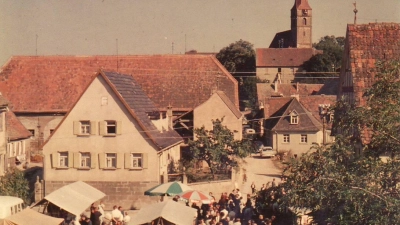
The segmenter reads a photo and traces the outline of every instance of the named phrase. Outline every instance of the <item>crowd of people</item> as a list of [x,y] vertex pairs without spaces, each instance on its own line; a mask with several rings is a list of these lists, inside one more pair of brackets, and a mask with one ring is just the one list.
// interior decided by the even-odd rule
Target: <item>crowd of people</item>
[[122,207],[117,205],[113,206],[113,210],[109,213],[105,213],[104,208],[105,210],[105,206],[103,202],[99,202],[101,203],[98,205],[92,204],[90,212],[90,216],[84,215],[86,214],[81,214],[79,221],[78,221],[80,225],[125,225],[130,221],[130,217],[128,214],[128,212],[124,211]]

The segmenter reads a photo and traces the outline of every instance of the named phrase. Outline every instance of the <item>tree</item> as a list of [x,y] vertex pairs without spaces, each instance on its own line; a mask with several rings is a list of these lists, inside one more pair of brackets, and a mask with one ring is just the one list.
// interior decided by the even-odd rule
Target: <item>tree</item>
[[252,150],[250,141],[246,139],[242,140],[234,140],[234,133],[222,124],[223,118],[222,119],[212,120],[213,126],[213,130],[209,131],[203,126],[194,130],[196,136],[195,140],[189,142],[191,157],[190,161],[197,161],[202,160],[206,162],[210,169],[213,180],[215,177],[215,172],[220,168],[224,168],[228,166],[235,167],[238,165],[238,160],[247,156]]
[[29,203],[29,186],[28,182],[25,178],[23,172],[17,169],[12,169],[7,171],[6,171],[5,175],[1,177],[0,178],[0,195],[9,196],[13,196],[18,197],[24,200],[25,203]]
[[[345,41],[345,37],[325,36],[320,39],[318,43],[314,43],[312,46],[318,50],[322,50],[323,52],[322,54],[318,54],[313,56],[307,61],[303,64],[303,68],[308,72],[335,72],[339,68],[340,68],[343,55]],[[309,76],[313,77],[318,76],[322,77],[327,76],[333,76],[330,74],[320,73],[322,74],[310,74]],[[323,82],[325,79],[317,79],[316,82]]]
[[[255,51],[252,43],[240,39],[240,40],[230,44],[229,46],[223,48],[217,53],[216,57],[221,63],[230,73],[251,72],[255,72]],[[249,73],[246,75],[253,75],[255,74]]]
[[[330,145],[314,145],[310,152],[288,162],[284,171],[287,181],[279,188],[284,188],[285,192],[280,198],[280,208],[303,209],[310,209],[316,222],[323,224],[329,223],[336,224],[399,224],[400,218],[400,165],[400,62],[386,62],[377,64],[376,83],[364,93],[366,102],[363,108],[343,100],[335,106],[335,125],[341,132],[336,138],[335,142]],[[387,160],[381,160],[382,154],[386,154]],[[362,146],[361,154],[359,151]]]
[[255,61],[255,51],[252,43],[240,39],[240,40],[230,44],[229,46],[222,48],[216,56],[216,57],[227,70],[238,80],[239,84],[239,97],[241,101],[246,101],[245,107],[254,108],[256,105],[257,94],[256,91],[256,84],[257,80],[255,77],[256,68]]

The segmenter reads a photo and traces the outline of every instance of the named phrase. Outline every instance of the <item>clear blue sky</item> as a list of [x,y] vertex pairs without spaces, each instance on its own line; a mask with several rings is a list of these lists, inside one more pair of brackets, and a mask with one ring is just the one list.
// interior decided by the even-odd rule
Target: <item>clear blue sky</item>
[[[118,54],[171,54],[173,41],[175,54],[184,53],[186,36],[186,50],[196,49],[203,52],[218,51],[223,47],[242,38],[254,44],[256,48],[268,47],[275,33],[290,29],[290,10],[295,0],[0,0],[0,42],[1,46],[0,61],[1,66],[13,55],[36,55],[36,34],[37,36],[37,55],[108,55],[116,54],[116,39],[118,39]],[[325,35],[345,36],[346,24],[353,22],[353,0],[308,0],[313,10],[313,43]],[[358,23],[381,22],[395,22],[400,23],[400,0],[357,0]]]

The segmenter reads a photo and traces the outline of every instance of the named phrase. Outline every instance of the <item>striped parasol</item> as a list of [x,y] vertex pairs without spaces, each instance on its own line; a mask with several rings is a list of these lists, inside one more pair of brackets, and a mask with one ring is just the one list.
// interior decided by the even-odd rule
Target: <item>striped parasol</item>
[[189,190],[184,192],[178,195],[184,199],[193,201],[197,202],[201,202],[204,204],[208,204],[212,202],[212,197],[207,194],[204,193],[200,191],[193,190]]
[[145,195],[156,196],[165,196],[163,195],[172,196],[177,195],[185,191],[192,190],[192,188],[182,183],[178,182],[174,181],[176,182],[170,182],[158,185],[144,192]]

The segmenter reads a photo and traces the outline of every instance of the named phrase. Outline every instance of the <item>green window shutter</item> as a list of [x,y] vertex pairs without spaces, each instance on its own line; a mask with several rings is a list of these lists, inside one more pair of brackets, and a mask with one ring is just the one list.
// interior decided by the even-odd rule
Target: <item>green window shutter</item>
[[116,133],[117,135],[121,135],[122,133],[122,122],[120,121],[116,121]]
[[69,168],[73,168],[73,153],[69,151],[68,152],[68,166]]
[[74,154],[73,152],[73,167],[76,168],[80,168],[80,154],[79,152],[75,152]]
[[124,154],[125,158],[125,169],[130,169],[131,167],[131,153],[126,153]]
[[91,153],[91,168],[94,169],[96,168],[97,164],[97,154],[95,153]]
[[73,134],[75,135],[79,135],[80,133],[81,125],[79,121],[74,121],[73,124]]
[[95,121],[90,121],[90,134],[92,135],[96,135],[97,133],[97,122]]
[[57,153],[53,153],[52,152],[51,157],[52,168],[58,168],[59,166],[59,154]]
[[100,135],[105,135],[106,133],[106,129],[105,131],[106,127],[106,121],[100,121],[99,124],[99,131]]
[[148,154],[146,153],[142,153],[142,167],[145,169],[149,168],[148,167]]
[[122,153],[117,153],[117,157],[116,168],[118,169],[122,168],[123,164],[124,156]]
[[105,153],[99,153],[98,157],[99,159],[99,167],[100,169],[105,168]]

